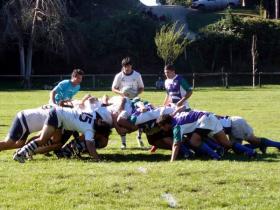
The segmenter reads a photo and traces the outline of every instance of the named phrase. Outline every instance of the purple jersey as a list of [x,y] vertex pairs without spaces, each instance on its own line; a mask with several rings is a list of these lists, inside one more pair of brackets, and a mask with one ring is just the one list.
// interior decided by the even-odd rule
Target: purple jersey
[[175,103],[176,103],[184,97],[188,91],[191,91],[191,87],[190,86],[184,78],[178,75],[177,75],[172,79],[166,79],[165,82],[165,88],[168,94],[172,101],[170,102]]

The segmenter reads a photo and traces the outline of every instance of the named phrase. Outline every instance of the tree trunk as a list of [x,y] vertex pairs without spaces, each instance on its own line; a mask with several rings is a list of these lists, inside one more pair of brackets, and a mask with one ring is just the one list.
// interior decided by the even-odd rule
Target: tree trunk
[[19,56],[20,62],[20,74],[23,78],[25,75],[25,55],[23,43],[22,41],[19,41],[18,46],[19,44],[18,48],[19,46],[19,55],[20,57]]
[[26,72],[25,77],[27,84],[26,84],[28,89],[32,88],[31,87],[31,82],[32,66],[32,62],[33,46],[33,42],[35,34],[35,29],[37,16],[37,12],[39,8],[39,0],[36,0],[36,5],[35,5],[33,18],[31,31],[28,43],[27,51],[26,64]]
[[275,0],[275,19],[278,19],[279,17],[279,0]]
[[255,35],[253,35],[252,40],[251,54],[252,56],[252,84],[254,89],[255,85],[255,78],[257,70],[257,61],[258,57],[257,46],[257,36]]
[[246,7],[246,0],[242,0],[242,7]]

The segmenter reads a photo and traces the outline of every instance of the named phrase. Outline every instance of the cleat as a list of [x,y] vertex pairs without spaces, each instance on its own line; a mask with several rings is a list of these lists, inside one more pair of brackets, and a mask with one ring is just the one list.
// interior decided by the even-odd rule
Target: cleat
[[245,153],[249,158],[256,158],[257,157],[257,153],[254,149],[253,152],[249,152]]
[[212,160],[220,161],[221,160],[221,156],[217,157],[212,158]]
[[25,159],[27,159],[25,157],[17,153],[15,153],[13,157],[13,161],[14,160],[20,163],[25,163]]
[[189,152],[183,155],[183,158],[187,160],[187,159],[191,159],[194,158],[195,155],[194,152],[190,151]]
[[121,148],[123,150],[127,149],[126,148],[126,144],[124,143],[122,143]]
[[157,148],[157,147],[153,145],[150,150],[151,154],[152,153],[156,152]]
[[217,149],[216,152],[220,157],[220,158],[224,156],[225,152],[225,151],[223,147],[221,147]]
[[262,144],[259,148],[262,153],[262,154],[266,154],[267,146],[263,145]]

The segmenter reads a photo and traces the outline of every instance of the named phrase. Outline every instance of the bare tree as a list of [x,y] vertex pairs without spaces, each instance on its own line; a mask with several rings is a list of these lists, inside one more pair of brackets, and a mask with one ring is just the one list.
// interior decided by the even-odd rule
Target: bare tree
[[257,47],[257,36],[255,35],[253,35],[252,40],[251,52],[252,58],[252,84],[254,89],[255,85],[255,77],[258,70],[257,67],[258,54]]
[[5,19],[5,28],[2,34],[4,38],[9,37],[16,41],[18,46],[20,63],[20,72],[24,79],[25,87],[30,88],[31,86],[32,63],[33,47],[37,42],[36,38],[40,35],[40,37],[44,37],[44,41],[48,43],[48,46],[56,48],[62,46],[64,42],[63,34],[60,26],[66,16],[67,18],[67,12],[65,0],[9,0],[4,6],[2,10],[2,14]]

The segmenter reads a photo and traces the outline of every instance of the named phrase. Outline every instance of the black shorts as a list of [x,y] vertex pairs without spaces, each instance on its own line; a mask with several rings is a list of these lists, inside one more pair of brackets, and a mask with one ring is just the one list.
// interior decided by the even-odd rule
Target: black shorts
[[17,115],[14,119],[12,125],[9,131],[8,138],[14,141],[22,140],[26,140],[29,134],[30,134],[27,124],[26,120],[23,114],[22,113],[20,119]]
[[58,120],[56,110],[54,107],[53,109],[51,109],[47,118],[45,122],[45,125],[49,125],[55,127],[57,130],[58,126]]

